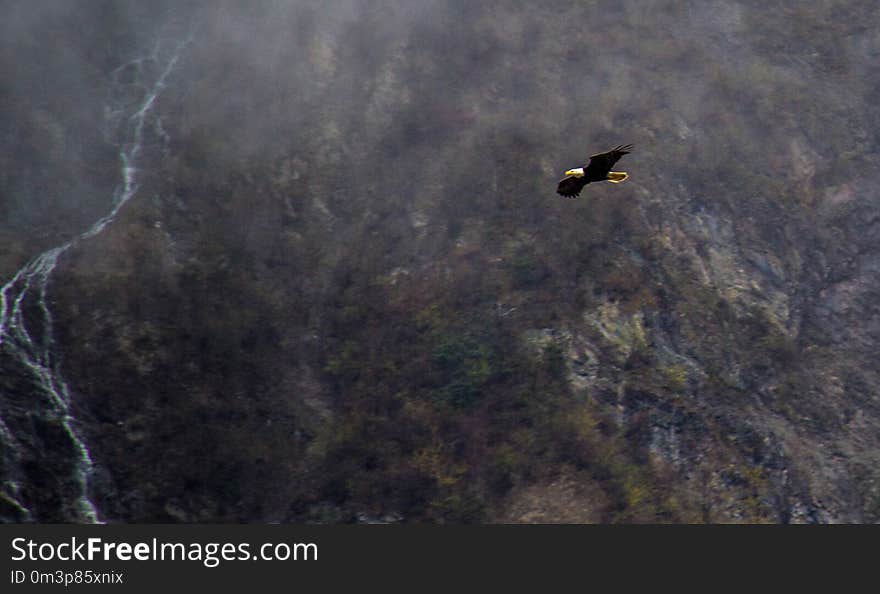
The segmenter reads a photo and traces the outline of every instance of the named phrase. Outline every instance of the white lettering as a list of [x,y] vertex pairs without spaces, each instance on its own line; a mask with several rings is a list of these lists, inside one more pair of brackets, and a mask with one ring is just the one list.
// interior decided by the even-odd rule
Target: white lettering
[[12,557],[12,560],[17,561],[24,560],[26,557],[26,553],[24,549],[19,546],[18,542],[23,542],[26,540],[22,537],[19,537],[12,540],[12,547],[21,553],[21,555],[17,557],[15,556]]
[[72,548],[71,560],[85,560],[82,551],[84,543],[79,542],[78,544],[74,536],[71,542]]
[[131,556],[132,548],[129,543],[118,543],[116,546],[116,558],[122,561],[127,561],[131,560]]
[[146,543],[142,542],[138,543],[134,546],[134,556],[137,560],[144,561],[149,560],[150,556],[150,546]]
[[[44,561],[53,560],[55,556],[55,549],[51,543],[41,543],[38,548],[38,555],[39,559]],[[48,550],[48,552],[44,554],[44,550]]]
[[100,552],[100,548],[101,538],[88,538],[88,560],[93,561],[95,557]]

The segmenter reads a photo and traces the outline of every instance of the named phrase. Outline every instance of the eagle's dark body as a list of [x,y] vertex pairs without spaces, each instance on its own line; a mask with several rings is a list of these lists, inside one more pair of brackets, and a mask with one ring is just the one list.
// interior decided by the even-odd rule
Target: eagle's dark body
[[571,198],[578,196],[585,185],[592,182],[603,181],[610,181],[617,184],[629,176],[623,172],[612,172],[611,167],[624,155],[629,153],[633,146],[628,144],[619,146],[607,152],[593,155],[589,158],[589,163],[578,169],[573,169],[566,172],[566,177],[559,181],[557,191],[560,195]]

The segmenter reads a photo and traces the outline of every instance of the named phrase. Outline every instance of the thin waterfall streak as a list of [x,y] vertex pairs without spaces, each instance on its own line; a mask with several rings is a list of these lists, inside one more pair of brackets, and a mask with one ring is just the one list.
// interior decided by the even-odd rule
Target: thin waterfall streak
[[[31,521],[33,518],[31,511],[20,501],[20,486],[16,481],[6,478],[1,485],[4,487],[4,500],[20,512],[24,521]],[[6,424],[2,417],[0,417],[0,436],[4,443],[11,444],[14,448],[21,449],[20,442]]]
[[24,273],[25,268],[21,268],[9,282],[0,289],[0,306],[2,306],[2,313],[0,313],[0,345],[2,345],[6,336],[6,328],[10,321],[12,316],[12,314],[9,308],[8,295],[10,288],[17,284]]
[[[111,209],[86,230],[67,242],[44,252],[23,266],[0,290],[0,344],[29,370],[53,405],[52,411],[73,443],[77,456],[76,478],[81,492],[75,503],[80,519],[92,523],[100,523],[99,512],[88,496],[88,482],[94,468],[92,457],[76,426],[77,422],[71,413],[71,398],[69,389],[62,375],[58,358],[53,356],[54,322],[48,298],[49,283],[60,258],[69,248],[102,232],[137,191],[135,162],[142,153],[145,127],[170,74],[175,68],[181,51],[191,40],[192,35],[178,46],[150,87],[140,81],[148,62],[160,64],[161,43],[157,41],[151,57],[135,60],[122,65],[111,73],[111,81],[118,86],[126,83],[119,81],[127,68],[136,68],[136,78],[130,86],[142,90],[144,94],[134,113],[123,120],[130,123],[128,138],[119,138],[119,154],[122,183],[113,196]],[[18,455],[22,444],[14,436],[4,420],[0,417],[0,438]],[[7,480],[1,494],[28,519],[34,514],[8,491],[18,491],[14,484],[9,489]],[[104,111],[110,126],[118,126],[126,110],[123,106],[107,106]],[[36,327],[28,328],[26,305],[35,304],[39,312]],[[159,121],[154,120],[152,125],[164,143],[169,137]]]

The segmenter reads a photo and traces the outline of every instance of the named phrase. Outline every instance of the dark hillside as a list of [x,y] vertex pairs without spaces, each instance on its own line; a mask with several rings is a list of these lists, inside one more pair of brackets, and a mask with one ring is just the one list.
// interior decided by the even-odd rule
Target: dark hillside
[[[5,136],[23,150],[1,152],[2,268],[9,275],[37,253],[79,234],[104,213],[118,175],[117,152],[98,138],[114,67],[156,42],[192,34],[154,108],[162,123],[149,128],[139,159],[137,192],[107,228],[66,251],[50,283],[56,347],[73,399],[73,413],[94,463],[87,492],[103,519],[120,522],[876,522],[880,517],[880,369],[875,360],[880,331],[880,148],[879,17],[871,2],[825,2],[800,8],[770,8],[759,2],[429,2],[267,3],[221,2],[140,14],[122,9],[88,38],[76,38],[77,24],[99,12],[58,11],[9,43],[35,66],[0,88]],[[560,173],[594,153],[626,142],[636,146],[615,168],[631,174],[625,184],[590,184],[576,201],[554,195]],[[33,38],[49,28],[79,50],[34,59]],[[24,500],[37,521],[58,514],[56,501]],[[77,73],[40,89],[46,67]]]

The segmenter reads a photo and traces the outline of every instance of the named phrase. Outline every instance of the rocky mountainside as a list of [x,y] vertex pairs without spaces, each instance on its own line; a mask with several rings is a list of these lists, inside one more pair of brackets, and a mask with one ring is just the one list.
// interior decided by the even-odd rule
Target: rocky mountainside
[[[453,0],[248,3],[231,1],[203,3],[86,2],[19,6],[4,26],[0,122],[0,272],[5,283],[0,345],[0,515],[6,521],[209,522],[877,522],[880,518],[880,171],[880,17],[871,2],[833,0],[773,8],[757,1],[471,2]],[[591,184],[576,201],[554,194],[560,174],[593,153],[625,142],[636,146],[616,167],[631,174],[625,184]],[[44,284],[19,294],[27,262],[69,241]],[[92,234],[88,230],[112,210],[112,220]],[[132,197],[113,212],[129,182]]]

